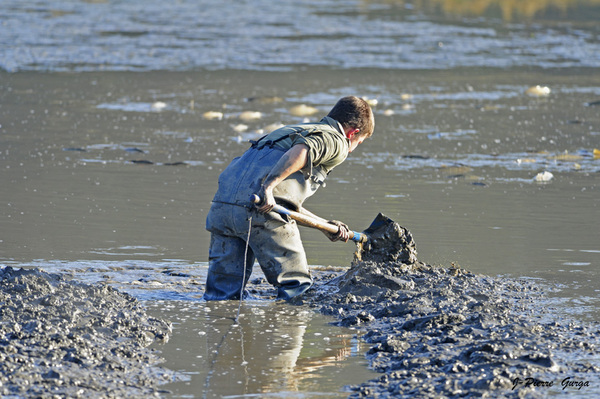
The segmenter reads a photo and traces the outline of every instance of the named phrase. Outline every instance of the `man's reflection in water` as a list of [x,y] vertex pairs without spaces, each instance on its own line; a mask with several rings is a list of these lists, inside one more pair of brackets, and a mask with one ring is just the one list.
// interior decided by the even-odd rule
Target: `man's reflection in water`
[[306,348],[301,358],[307,326],[314,315],[312,311],[280,302],[257,302],[247,301],[243,303],[238,325],[234,321],[237,311],[238,301],[211,301],[206,303],[206,323],[207,353],[205,357],[205,365],[207,373],[203,396],[207,398],[271,392],[291,392],[298,391],[299,383],[310,375],[311,371],[329,365],[344,358],[350,354],[351,337],[333,337],[328,345],[339,349],[333,350],[322,350],[318,353],[311,353],[312,347]]

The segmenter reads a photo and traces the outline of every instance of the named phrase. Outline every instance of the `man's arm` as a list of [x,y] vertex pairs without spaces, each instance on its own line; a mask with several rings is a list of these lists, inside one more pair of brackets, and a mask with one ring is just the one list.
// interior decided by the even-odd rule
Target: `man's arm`
[[[257,207],[260,212],[270,212],[276,203],[273,195],[273,189],[286,178],[292,174],[300,170],[305,166],[308,159],[308,146],[304,144],[296,144],[285,153],[271,170],[264,182],[258,194],[264,201]],[[335,241],[339,240],[348,241],[349,237],[349,230],[347,226],[342,223],[337,234],[326,234],[330,240]],[[310,212],[302,207],[299,211],[304,214],[322,222],[327,223],[330,222]]]
[[276,204],[273,195],[273,189],[287,177],[303,168],[306,164],[308,157],[308,146],[304,144],[296,144],[287,151],[274,166],[266,178],[258,194],[263,201],[257,209],[261,212],[270,212],[275,204]]

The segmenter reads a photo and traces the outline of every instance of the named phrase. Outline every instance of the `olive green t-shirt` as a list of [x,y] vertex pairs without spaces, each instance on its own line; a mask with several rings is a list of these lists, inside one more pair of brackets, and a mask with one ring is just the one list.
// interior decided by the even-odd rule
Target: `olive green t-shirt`
[[329,117],[325,117],[318,123],[311,123],[287,126],[281,128],[274,131],[269,134],[258,143],[265,145],[269,142],[273,142],[274,146],[286,150],[297,144],[304,144],[309,148],[308,157],[309,161],[312,166],[321,166],[327,174],[336,166],[340,164],[347,158],[349,149],[349,141],[345,136],[342,126],[335,120]]

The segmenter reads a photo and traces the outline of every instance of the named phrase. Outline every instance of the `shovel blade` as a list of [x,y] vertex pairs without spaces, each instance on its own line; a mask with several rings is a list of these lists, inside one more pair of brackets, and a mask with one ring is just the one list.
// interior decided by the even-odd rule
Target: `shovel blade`
[[368,228],[364,230],[364,233],[368,235],[374,234],[376,232],[381,229],[385,229],[389,226],[394,224],[395,222],[393,220],[386,216],[381,213],[379,213],[369,226]]
[[355,255],[355,260],[362,261],[374,261],[379,263],[398,262],[409,264],[417,262],[417,257],[416,244],[411,233],[408,230],[381,213],[379,213],[367,229],[363,232],[367,237],[367,242],[357,248]]

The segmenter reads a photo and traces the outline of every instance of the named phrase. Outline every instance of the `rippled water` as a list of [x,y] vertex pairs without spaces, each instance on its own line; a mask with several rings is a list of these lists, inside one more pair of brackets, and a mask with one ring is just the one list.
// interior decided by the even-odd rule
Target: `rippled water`
[[[504,68],[528,66],[548,68],[600,67],[597,25],[589,29],[595,19],[591,13],[589,20],[545,21],[540,26],[517,20],[507,24],[495,18],[472,17],[449,21],[432,15],[425,15],[409,1],[278,1],[275,8],[270,1],[220,2],[181,0],[170,5],[158,0],[144,1],[143,5],[136,1],[66,1],[62,2],[5,0],[0,15],[3,22],[0,28],[0,67],[8,71],[37,70],[87,71],[94,70],[134,70],[247,69],[292,71],[299,66],[332,66],[346,68],[416,69],[444,69],[460,67],[497,67]],[[588,2],[581,0],[579,6],[584,9]],[[493,16],[494,4],[490,2],[490,12]],[[571,2],[563,2],[576,9]],[[597,8],[589,8],[598,15]]]
[[[209,238],[203,223],[221,170],[254,139],[277,124],[319,119],[342,95],[357,94],[371,99],[376,115],[376,133],[329,176],[327,187],[306,203],[313,213],[347,222],[356,231],[364,228],[381,211],[414,233],[421,262],[455,264],[479,273],[541,279],[556,286],[556,312],[598,322],[600,243],[598,236],[600,120],[600,43],[597,22],[600,6],[596,1],[528,3],[532,9],[490,0],[481,11],[470,1],[282,1],[275,7],[264,1],[209,3],[182,0],[168,5],[158,1],[3,1],[0,10],[0,263],[71,273],[86,282],[104,281],[144,299],[156,313],[168,308],[183,336],[199,339],[196,319],[208,317],[201,301]],[[330,242],[311,230],[302,230],[310,264],[347,266],[352,258],[353,245]],[[165,348],[167,358],[192,357],[196,350],[177,343]],[[315,115],[296,115],[291,108],[302,103],[319,109]],[[200,359],[175,366],[191,372]],[[258,119],[244,119],[244,111],[261,112]],[[269,315],[271,304],[255,304]],[[205,374],[191,381],[206,381]]]

